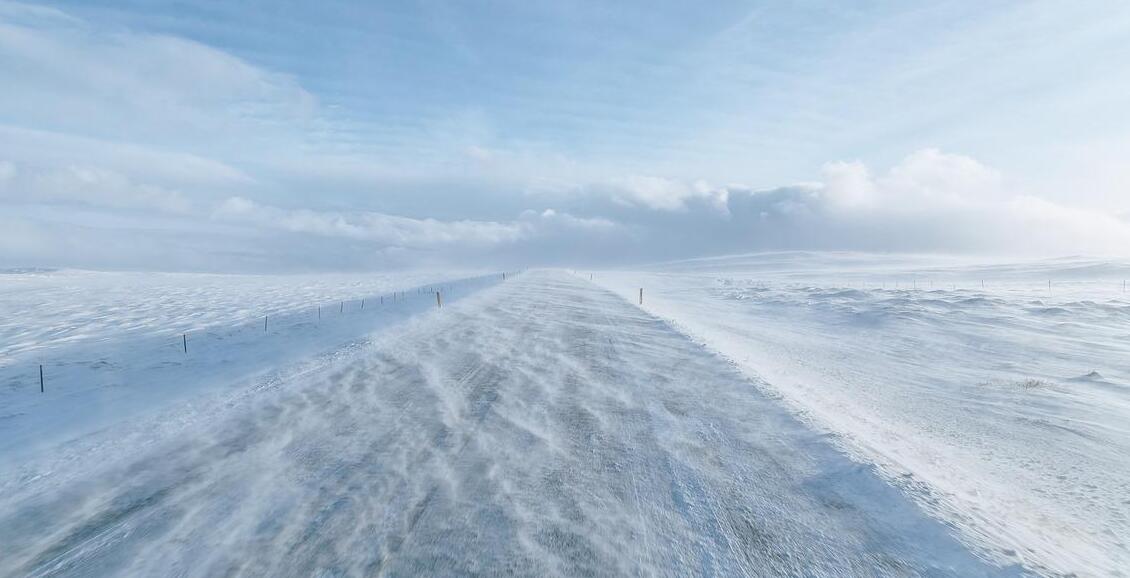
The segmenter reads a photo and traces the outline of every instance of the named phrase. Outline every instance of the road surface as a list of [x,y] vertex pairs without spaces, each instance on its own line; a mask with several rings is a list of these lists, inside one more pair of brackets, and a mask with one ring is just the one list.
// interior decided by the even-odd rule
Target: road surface
[[152,425],[158,443],[94,445],[96,456],[9,480],[0,501],[0,576],[778,576],[990,576],[1019,574],[1017,569],[998,569],[980,560],[867,467],[844,458],[827,439],[807,429],[733,367],[633,305],[579,278],[556,272],[532,272],[380,335],[345,359],[254,390],[238,402],[163,436],[160,424]]

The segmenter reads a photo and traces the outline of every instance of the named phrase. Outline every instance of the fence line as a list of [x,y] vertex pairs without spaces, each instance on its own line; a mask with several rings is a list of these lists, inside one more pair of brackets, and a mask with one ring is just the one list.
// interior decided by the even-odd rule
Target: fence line
[[[497,274],[492,273],[475,277],[464,278],[445,284],[421,286],[416,288],[418,294],[422,297],[434,292],[438,309],[442,307],[442,292],[454,293],[458,290],[472,288],[498,280]],[[276,318],[283,321],[269,324],[270,313],[263,315],[263,334],[271,335],[270,329],[277,326],[282,329],[299,327],[304,323],[301,312],[304,308],[295,307],[281,312],[275,312]],[[182,355],[188,355],[187,334],[205,331],[212,333],[224,330],[224,326],[214,325],[191,330],[182,330]],[[339,300],[339,316],[346,316],[345,304],[350,301],[358,301],[359,305],[357,312],[365,311],[366,296],[359,299]],[[392,291],[391,295],[393,304],[403,304],[407,302],[406,291]],[[226,335],[232,336],[247,326],[246,322],[227,326]],[[45,393],[45,380],[44,363],[40,363],[38,369],[41,393]],[[318,324],[322,319],[322,305],[316,305]],[[384,305],[384,293],[377,296],[380,304]],[[383,309],[369,309],[376,314]],[[503,280],[507,279],[505,271],[502,275]],[[154,341],[161,342],[154,334]],[[287,324],[286,319],[295,320]],[[56,361],[56,365],[66,362]],[[135,336],[144,339],[145,335]],[[77,345],[72,342],[69,346]],[[510,278],[515,277],[511,273]]]

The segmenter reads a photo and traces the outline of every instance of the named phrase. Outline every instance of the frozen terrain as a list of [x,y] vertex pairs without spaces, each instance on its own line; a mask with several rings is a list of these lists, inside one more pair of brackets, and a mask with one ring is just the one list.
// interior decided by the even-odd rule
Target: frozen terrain
[[263,315],[276,315],[323,305],[328,313],[339,300],[353,301],[452,279],[475,276],[474,272],[405,272],[387,274],[228,275],[138,272],[103,272],[72,270],[0,270],[0,311],[6,312],[0,319],[0,360],[10,363],[71,344],[115,343],[125,335],[179,335],[183,332],[261,322]]
[[835,435],[839,445],[860,460],[877,464],[882,474],[943,520],[959,528],[966,543],[998,561],[1013,560],[1044,572],[1098,576],[1127,576],[1130,560],[1130,296],[1123,291],[1130,265],[1079,258],[991,265],[934,258],[872,256],[851,254],[778,253],[676,262],[632,272],[595,272],[595,280],[635,303],[644,287],[644,307],[735,362],[747,375],[759,377],[769,392],[778,395],[807,423]]
[[[378,328],[390,326],[436,306],[433,290],[441,290],[449,302],[501,280],[498,273],[460,279],[436,273],[309,275],[220,275],[62,271],[9,271],[0,275],[0,432],[0,466],[13,464],[57,443],[148,412],[163,405],[250,378],[279,375],[288,366],[334,353]],[[46,383],[40,393],[40,365]]]
[[848,459],[827,436],[811,429],[764,393],[766,387],[654,317],[586,280],[563,273],[537,272],[479,288],[443,309],[422,310],[404,322],[238,387],[198,395],[189,403],[167,403],[158,415],[123,421],[0,470],[0,576],[372,576],[463,575],[1014,576],[1023,572],[1017,565],[994,565],[974,555],[942,525],[881,478],[872,467]]

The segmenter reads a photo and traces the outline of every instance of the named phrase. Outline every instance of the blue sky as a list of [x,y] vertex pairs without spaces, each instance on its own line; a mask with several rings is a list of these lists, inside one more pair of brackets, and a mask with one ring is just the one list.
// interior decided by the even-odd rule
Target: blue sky
[[618,263],[770,249],[826,249],[1013,253],[1122,253],[1130,243],[1130,115],[1124,111],[1130,100],[1130,4],[1115,1],[997,2],[580,2],[108,2],[0,3],[0,228],[0,265],[245,270],[368,268],[460,262]]

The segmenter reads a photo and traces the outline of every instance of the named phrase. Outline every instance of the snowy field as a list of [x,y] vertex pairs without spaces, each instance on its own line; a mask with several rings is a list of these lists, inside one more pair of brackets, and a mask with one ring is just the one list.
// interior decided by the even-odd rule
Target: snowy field
[[795,418],[761,384],[639,308],[587,281],[561,272],[534,272],[478,288],[440,310],[432,308],[280,373],[164,406],[159,414],[126,420],[0,472],[0,576],[782,576],[1018,576],[1025,572],[1015,564],[994,564],[979,557],[868,466],[851,460],[824,436]]
[[[257,277],[30,272],[3,275],[4,340],[0,372],[0,576],[409,576],[413,575],[918,576],[1125,575],[1130,509],[1130,300],[1121,288],[1126,265],[1075,260],[988,266],[935,259],[787,253],[679,262],[632,272],[530,272],[503,282],[500,275]],[[46,367],[46,393],[39,392],[38,364]],[[443,292],[444,308],[436,309],[434,288]]]
[[944,259],[843,254],[781,253],[676,262],[632,272],[595,272],[595,281],[635,303],[644,287],[644,309],[666,319],[761,380],[770,394],[780,396],[807,424],[836,435],[837,443],[860,461],[876,464],[887,480],[907,491],[918,503],[961,531],[964,541],[993,560],[1019,562],[1043,572],[1122,577],[1130,566],[1130,296],[1122,287],[1130,272],[1128,263],[1071,259],[989,265]]
[[476,272],[408,272],[387,274],[247,275],[129,272],[103,272],[72,270],[44,271],[0,270],[0,310],[6,313],[0,321],[0,359],[5,364],[22,361],[38,355],[46,360],[55,351],[72,344],[91,345],[116,342],[126,335],[170,335],[179,337],[182,332],[259,323],[264,315],[276,315],[323,305],[328,312],[342,300],[352,301],[439,282],[446,279],[472,277]]
[[[434,289],[442,289],[449,301],[497,281],[497,274],[474,279],[475,272],[313,275],[226,275],[63,271],[10,271],[0,274],[0,429],[0,464],[12,464],[46,447],[215,388],[280,371],[308,359],[331,353],[381,327],[389,326],[435,306]],[[45,392],[40,392],[39,365],[43,365]]]

